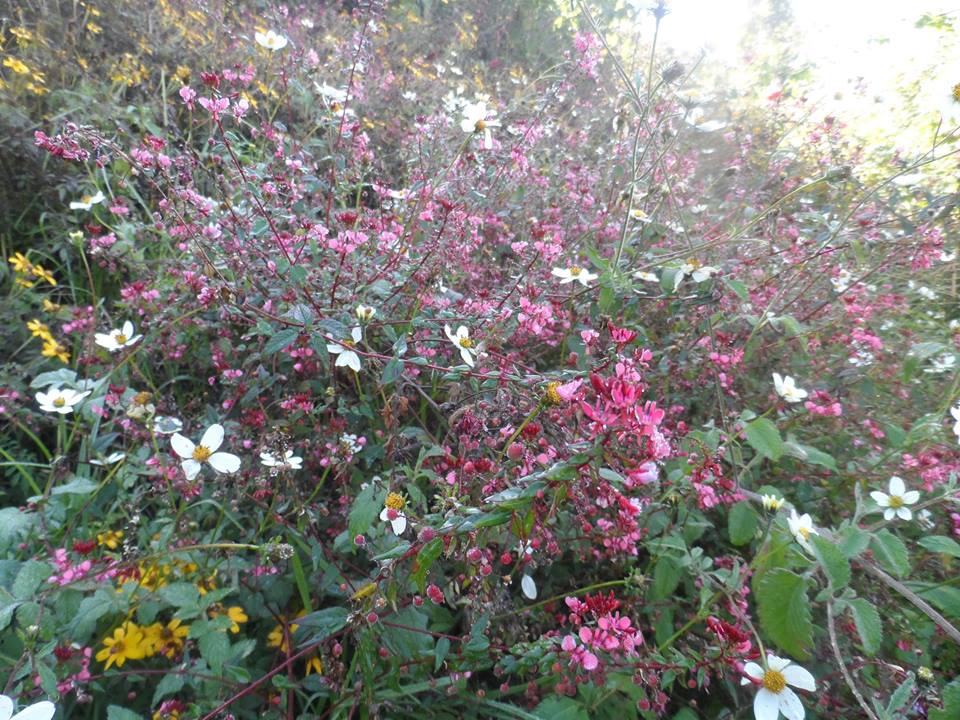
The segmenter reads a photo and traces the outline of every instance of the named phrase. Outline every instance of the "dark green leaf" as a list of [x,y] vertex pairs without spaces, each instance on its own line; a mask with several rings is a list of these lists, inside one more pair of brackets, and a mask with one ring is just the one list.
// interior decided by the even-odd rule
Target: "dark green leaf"
[[848,602],[851,613],[865,652],[872,656],[879,650],[882,639],[882,626],[880,616],[874,605],[866,599],[858,598]]
[[797,659],[805,659],[813,642],[813,629],[810,604],[807,594],[807,583],[804,578],[788,570],[780,568],[766,572],[760,580],[756,595],[761,626],[768,636],[785,651]]
[[746,424],[745,436],[749,444],[758,452],[772,461],[778,461],[784,452],[784,444],[779,431],[774,423],[765,418],[757,418]]
[[753,539],[759,524],[759,516],[748,501],[741,501],[731,506],[728,518],[728,530],[731,542],[735,545],[744,545]]

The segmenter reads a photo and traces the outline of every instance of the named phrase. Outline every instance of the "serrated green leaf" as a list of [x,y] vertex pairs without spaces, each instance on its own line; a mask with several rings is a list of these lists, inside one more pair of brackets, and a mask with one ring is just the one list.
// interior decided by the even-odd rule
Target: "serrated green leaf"
[[183,688],[185,684],[185,679],[183,675],[170,673],[164,676],[159,682],[155,688],[151,705],[158,705],[160,701],[167,697],[179,693]]
[[450,640],[445,637],[440,637],[437,641],[434,651],[434,671],[439,672],[450,649]]
[[420,593],[424,592],[426,581],[426,577],[431,567],[443,551],[443,541],[441,537],[436,537],[425,544],[420,550],[417,555],[417,570],[413,573],[412,578],[416,583]]
[[299,328],[286,328],[273,334],[265,344],[263,350],[263,355],[270,355],[279,352],[287,347],[296,340],[300,333]]
[[744,500],[731,506],[728,516],[728,530],[731,542],[737,546],[746,544],[753,539],[759,524],[759,517],[757,513],[749,503]]
[[230,647],[230,642],[226,633],[220,632],[210,632],[201,636],[197,642],[202,657],[215,672],[221,672],[224,664],[229,658],[231,654]]
[[935,708],[929,708],[928,713],[928,720],[956,720],[960,715],[960,679],[956,679],[946,686],[941,693],[941,697],[943,704],[943,709]]
[[875,533],[870,542],[870,547],[881,566],[893,574],[902,577],[910,571],[908,550],[902,540],[888,530],[884,529]]
[[960,557],[960,543],[947,536],[931,536],[922,538],[918,542],[920,545],[931,552],[949,555],[953,557]]
[[870,534],[853,525],[839,532],[839,539],[838,548],[846,558],[852,559],[864,551],[868,547],[871,538]]
[[891,696],[885,712],[887,716],[891,718],[898,717],[901,711],[907,704],[910,700],[915,683],[915,677],[913,672],[909,672],[906,679],[894,692]]
[[170,605],[177,608],[192,607],[197,605],[200,597],[199,592],[193,584],[184,582],[176,582],[162,587],[158,589],[158,595],[166,602]]
[[352,538],[366,533],[383,508],[387,493],[385,488],[378,492],[376,487],[372,482],[357,495],[349,514],[349,536]]
[[142,716],[131,710],[115,705],[109,705],[107,708],[107,720],[142,720]]
[[824,571],[832,587],[835,591],[843,589],[849,584],[851,577],[850,563],[837,546],[819,535],[811,535],[810,539],[814,554]]
[[652,582],[648,594],[648,599],[652,601],[663,600],[670,596],[679,584],[682,577],[682,571],[678,563],[666,556],[662,556],[658,560],[654,569]]
[[745,438],[752,448],[772,461],[777,461],[782,457],[784,450],[784,444],[779,431],[773,422],[765,418],[757,418],[746,424],[745,430]]
[[404,363],[397,358],[391,358],[384,367],[380,380],[380,385],[385,386],[389,385],[395,382],[398,377],[402,374],[404,367]]
[[847,602],[854,620],[855,625],[865,652],[873,657],[879,649],[882,639],[882,625],[879,613],[873,604],[864,598],[857,598]]
[[758,612],[763,630],[775,643],[794,658],[805,659],[813,642],[813,629],[810,604],[807,594],[807,582],[803,577],[783,568],[779,568],[764,573],[756,589]]
[[52,574],[52,566],[47,563],[31,560],[23,564],[16,577],[11,588],[12,595],[20,600],[28,600],[33,599],[40,587]]
[[309,643],[321,641],[343,628],[347,623],[351,611],[344,607],[336,606],[319,610],[308,614],[297,620],[298,628],[297,633],[298,639],[301,633],[310,637]]

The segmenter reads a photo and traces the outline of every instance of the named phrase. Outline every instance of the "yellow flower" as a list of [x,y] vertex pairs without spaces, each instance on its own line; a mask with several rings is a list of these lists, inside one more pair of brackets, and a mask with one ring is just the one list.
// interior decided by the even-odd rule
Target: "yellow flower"
[[35,284],[35,283],[22,276],[18,276],[16,279],[16,284],[22,287],[27,288],[32,288]]
[[158,653],[172,660],[183,648],[184,640],[189,632],[189,626],[182,625],[181,619],[172,619],[166,626],[158,622],[145,629],[145,650],[148,657]]
[[174,77],[184,84],[186,84],[189,79],[191,70],[187,67],[182,65],[178,65],[174,73]]
[[[299,625],[295,623],[290,623],[285,634],[283,625],[279,624],[268,634],[267,641],[267,646],[278,648],[286,655],[290,655],[290,644],[289,639],[297,630]],[[302,610],[297,616],[298,617],[304,614]],[[284,619],[284,625],[288,622]]]
[[44,311],[49,313],[53,313],[58,311],[62,308],[59,304],[51,302],[48,298],[43,298],[42,302],[42,306]]
[[40,338],[48,342],[54,342],[54,340],[47,325],[36,319],[34,319],[27,322],[26,325],[27,329],[31,332],[32,336]]
[[15,272],[20,273],[28,274],[32,273],[33,264],[20,252],[16,252],[13,256],[8,258],[8,260]]
[[51,338],[46,340],[40,354],[45,357],[58,358],[61,362],[65,363],[69,362],[70,356],[66,347],[54,339]]
[[197,589],[201,596],[205,595],[210,591],[217,589],[216,579],[217,575],[217,571],[215,569],[208,577],[196,583]]
[[3,66],[10,68],[15,74],[28,74],[30,71],[28,66],[18,59],[9,56],[3,60]]
[[323,675],[323,665],[319,655],[315,655],[306,660],[306,670],[305,674],[308,675],[314,672],[319,675]]
[[140,571],[140,577],[139,582],[140,586],[148,590],[155,590],[163,586],[167,585],[167,579],[172,570],[169,564],[159,565],[145,566],[141,564],[139,567]]
[[146,654],[144,646],[144,635],[141,629],[133,623],[128,621],[113,631],[113,635],[105,637],[103,641],[104,648],[97,653],[96,659],[101,662],[105,662],[105,669],[109,669],[113,664],[121,668],[127,659],[143,659]]
[[97,541],[100,546],[106,545],[109,549],[114,550],[119,546],[120,541],[124,535],[123,531],[111,531],[113,530],[97,534]]
[[102,31],[102,27],[97,24],[92,22],[87,22],[86,29],[93,34],[100,34]]
[[238,606],[232,606],[228,608],[224,608],[221,604],[217,603],[210,608],[208,612],[211,619],[218,617],[225,613],[232,623],[228,629],[230,632],[235,634],[240,632],[240,624],[248,622],[249,619],[242,607]]
[[40,265],[33,265],[33,274],[37,277],[44,280],[54,287],[58,284],[52,274]]

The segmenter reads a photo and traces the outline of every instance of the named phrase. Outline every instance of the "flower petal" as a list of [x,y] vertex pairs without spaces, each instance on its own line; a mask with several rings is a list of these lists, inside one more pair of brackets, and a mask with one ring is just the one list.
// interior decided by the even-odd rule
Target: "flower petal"
[[195,448],[195,446],[193,442],[179,433],[174,433],[171,438],[171,444],[175,453],[180,457],[186,459],[192,458]]
[[915,503],[919,500],[920,496],[919,491],[913,490],[906,492],[901,496],[904,503],[909,505]]
[[241,461],[239,457],[230,453],[222,452],[212,454],[208,461],[213,468],[218,472],[226,474],[231,474],[236,472],[240,469]]
[[134,327],[131,321],[127,320],[129,321],[125,321],[122,327],[122,334],[129,339],[134,335]]
[[757,680],[761,680],[764,674],[763,668],[758,664],[754,662],[749,662],[744,665],[744,671],[749,677]]
[[889,521],[893,519],[896,515],[896,511],[892,508],[887,508],[884,512],[884,520]]
[[185,476],[188,481],[192,481],[200,473],[201,467],[201,463],[191,458],[186,460],[181,463]]
[[459,345],[457,337],[453,334],[449,325],[444,325],[444,331],[447,337],[450,341],[456,345]]
[[913,515],[911,510],[907,507],[901,507],[897,509],[897,513],[898,517],[904,520],[908,521],[912,519]]
[[362,341],[362,329],[358,326],[352,327],[351,336],[354,343]]
[[48,701],[41,701],[30,706],[22,710],[14,716],[11,720],[50,720],[54,715],[56,708],[52,702]]
[[397,535],[401,535],[405,530],[407,526],[407,521],[406,517],[402,514],[398,514],[396,518],[391,521],[392,531]]
[[871,498],[881,507],[889,507],[890,498],[888,495],[879,491],[872,491],[870,494]]
[[765,688],[760,688],[755,697],[753,708],[756,720],[777,720],[780,708],[780,704],[778,696]]
[[[341,354],[340,357],[346,360],[345,364],[356,373],[360,373],[361,365],[359,357],[355,352],[349,351],[348,352]],[[339,365],[339,358],[338,363]]]
[[768,653],[767,656],[767,664],[770,669],[777,671],[782,671],[792,662],[788,659],[784,658]]
[[200,444],[212,452],[216,451],[222,444],[224,437],[224,429],[222,425],[215,423],[208,428],[201,439]]
[[5,695],[0,695],[0,720],[9,720],[13,713],[14,705],[12,699]]
[[461,348],[460,353],[463,360],[469,367],[473,368],[475,364],[473,357],[469,350],[466,348]]
[[811,673],[804,668],[798,665],[792,664],[781,671],[789,685],[805,690],[812,691],[816,691],[816,684],[815,679]]
[[389,508],[386,507],[385,506],[379,515],[380,520],[385,522],[389,521]]
[[899,476],[892,476],[889,481],[889,494],[895,496],[901,496],[906,492],[905,483]]
[[802,703],[798,696],[790,688],[786,688],[778,694],[778,707],[780,712],[789,720],[804,720],[805,715],[805,711]]

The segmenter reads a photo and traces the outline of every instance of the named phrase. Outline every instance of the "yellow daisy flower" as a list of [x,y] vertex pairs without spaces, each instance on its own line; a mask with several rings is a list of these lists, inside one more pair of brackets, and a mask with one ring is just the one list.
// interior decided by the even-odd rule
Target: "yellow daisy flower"
[[112,664],[121,667],[129,659],[143,659],[146,654],[144,646],[144,633],[137,625],[129,621],[114,630],[112,636],[105,637],[103,641],[104,648],[97,653],[96,659],[101,662],[105,662],[105,669],[109,669]]

